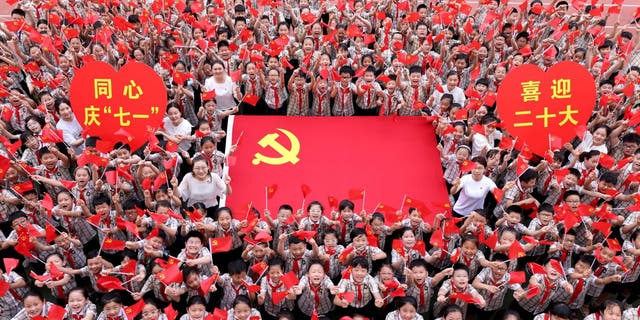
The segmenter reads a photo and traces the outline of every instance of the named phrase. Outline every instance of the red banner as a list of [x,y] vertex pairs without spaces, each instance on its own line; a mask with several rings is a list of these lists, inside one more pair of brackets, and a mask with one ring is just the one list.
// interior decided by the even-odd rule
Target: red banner
[[146,143],[147,125],[156,130],[160,125],[165,112],[167,101],[165,85],[159,75],[150,67],[142,63],[134,62],[129,62],[117,71],[108,64],[103,62],[91,62],[77,70],[72,82],[70,90],[70,98],[76,118],[90,136],[97,136],[104,140],[111,141],[118,131],[127,133],[129,143],[134,150]]
[[380,204],[396,208],[401,208],[405,196],[425,202],[431,211],[429,221],[436,213],[444,211],[431,202],[442,203],[448,200],[432,125],[421,118],[403,117],[397,119],[377,117],[341,118],[236,116],[230,118],[227,146],[238,144],[237,150],[230,160],[229,174],[232,179],[233,194],[226,199],[226,204],[235,210],[235,218],[244,219],[248,202],[262,212],[267,201],[273,216],[281,204],[287,203],[296,209],[300,208],[306,194],[305,206],[315,199],[323,204],[327,216],[331,211],[332,197],[339,201],[357,193],[358,197],[352,197],[357,213],[364,207],[369,213]]
[[585,126],[595,105],[596,97],[596,86],[593,78],[583,66],[571,61],[564,61],[554,65],[545,72],[535,65],[529,64],[521,65],[508,73],[498,91],[497,108],[500,117],[505,123],[504,129],[528,145],[535,154],[544,155],[547,150],[554,149],[554,144],[561,145],[572,140],[581,126]]

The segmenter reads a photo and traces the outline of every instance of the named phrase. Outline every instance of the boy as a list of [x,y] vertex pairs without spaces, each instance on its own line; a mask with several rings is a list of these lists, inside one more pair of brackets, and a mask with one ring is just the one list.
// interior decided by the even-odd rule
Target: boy
[[504,214],[504,208],[508,208],[513,205],[524,206],[533,206],[531,205],[539,206],[538,201],[530,194],[535,185],[538,174],[535,170],[528,168],[521,174],[515,184],[511,187],[503,191],[505,192],[501,203],[495,208],[494,212],[495,218],[501,218]]
[[[374,305],[379,308],[383,305],[384,301],[379,291],[378,285],[374,279],[369,273],[370,263],[365,257],[356,257],[350,262],[351,269],[349,277],[342,279],[338,285],[338,294],[335,295],[334,300],[335,305],[345,309],[343,313],[347,315],[356,313],[368,316],[372,315],[371,307]],[[350,302],[346,300],[344,294],[348,292],[354,293],[354,299]]]
[[357,94],[356,102],[358,109],[358,114],[372,116],[378,115],[379,110],[376,104],[376,96],[383,94],[380,85],[375,80],[375,68],[372,66],[368,66],[365,71],[363,77],[356,82]]
[[418,303],[417,308],[417,312],[421,314],[425,313],[429,311],[430,302],[433,292],[433,288],[437,286],[446,276],[450,276],[454,273],[452,268],[448,268],[438,273],[433,277],[428,277],[428,266],[425,260],[413,260],[410,265],[407,274],[408,279],[407,284],[406,295],[414,297]]
[[[576,229],[572,228],[567,231],[563,236],[561,241],[557,242],[548,249],[549,256],[553,257],[559,260],[563,266],[564,269],[567,270],[572,266],[572,259],[574,254],[578,254],[588,252],[592,252],[600,244],[592,245],[590,239],[588,245],[589,246],[580,246],[575,243],[576,233]],[[592,239],[592,235],[590,238]]]
[[520,283],[510,283],[510,273],[508,272],[509,260],[507,256],[503,254],[495,254],[489,267],[485,268],[477,275],[472,284],[479,292],[485,300],[485,306],[479,310],[479,319],[489,318],[495,312],[503,307],[505,297],[508,290],[522,290]]
[[363,257],[368,261],[367,265],[371,266],[372,261],[383,259],[387,257],[386,253],[377,247],[370,246],[368,240],[365,229],[357,228],[351,232],[352,243],[348,245],[338,258],[343,264],[345,266],[351,265],[351,261],[357,257]]
[[333,107],[333,116],[350,116],[354,115],[353,94],[357,92],[357,88],[355,84],[350,81],[354,75],[353,69],[349,66],[344,66],[340,68],[339,72],[341,79],[338,83],[338,93],[335,99]]
[[[50,145],[47,147],[43,147],[38,150],[38,155],[41,165],[37,167],[37,174],[53,180],[72,180],[69,170],[70,161],[68,157],[62,153],[54,145]],[[58,192],[65,190],[64,188],[54,187],[49,184],[45,184],[46,191],[51,194],[54,199]]]
[[[531,314],[538,314],[546,310],[552,300],[556,301],[558,294],[573,294],[573,288],[569,282],[563,278],[563,270],[557,270],[560,265],[559,260],[549,259],[544,265],[544,273],[534,273],[530,279],[526,291],[522,290],[514,293],[514,297],[520,308]],[[533,297],[526,297],[529,293],[538,291]]]
[[571,284],[574,288],[574,292],[566,297],[566,302],[571,309],[575,312],[579,312],[579,310],[584,303],[588,290],[595,282],[596,277],[593,275],[593,271],[591,268],[594,262],[594,256],[588,255],[583,255],[573,268],[567,269],[568,279]]
[[318,257],[318,247],[316,241],[312,238],[307,241],[311,246],[313,250],[307,250],[307,245],[304,240],[292,235],[288,237],[289,239],[289,249],[284,250],[284,239],[288,236],[284,234],[280,235],[280,239],[277,250],[279,255],[285,262],[285,268],[286,272],[294,272],[298,278],[302,277],[308,266],[309,259]]
[[248,290],[248,286],[252,285],[253,283],[252,279],[247,276],[246,269],[246,264],[241,260],[237,260],[229,263],[228,266],[228,273],[221,275],[217,281],[218,283],[223,289],[224,294],[221,301],[220,308],[226,310],[233,308],[233,303],[236,297],[240,295],[245,295],[253,301],[256,294]]

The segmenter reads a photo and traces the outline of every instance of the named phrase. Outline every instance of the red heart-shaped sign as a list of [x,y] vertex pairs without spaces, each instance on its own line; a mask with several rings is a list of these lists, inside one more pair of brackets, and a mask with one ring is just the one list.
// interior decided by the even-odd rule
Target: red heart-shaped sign
[[504,122],[504,128],[511,134],[527,144],[535,154],[542,155],[550,148],[551,136],[556,136],[566,143],[574,138],[578,127],[586,124],[595,106],[596,96],[596,87],[594,79],[584,67],[574,62],[565,61],[554,65],[546,73],[535,65],[529,64],[521,65],[508,73],[499,88],[497,102],[497,109],[500,117]]
[[129,135],[129,144],[133,151],[147,142],[146,136],[147,126],[156,129],[161,125],[167,102],[166,88],[161,78],[151,67],[139,62],[129,62],[116,72],[110,64],[95,61],[87,64],[78,70],[72,80],[70,91],[70,99],[75,116],[84,129],[89,129],[92,136],[97,136],[106,141],[118,141],[122,138],[114,138],[114,133],[120,129],[124,129]]

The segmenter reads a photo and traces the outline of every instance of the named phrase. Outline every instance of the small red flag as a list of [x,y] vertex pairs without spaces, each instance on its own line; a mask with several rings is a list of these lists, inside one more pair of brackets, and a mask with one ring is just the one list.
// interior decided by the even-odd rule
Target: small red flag
[[250,267],[251,270],[257,274],[260,275],[266,271],[268,267],[267,263],[263,261],[264,262],[261,262],[257,263]]
[[526,298],[529,299],[533,298],[541,292],[540,288],[536,286],[532,286],[526,290]]
[[226,252],[230,250],[232,246],[232,238],[230,237],[224,237],[222,238],[211,238],[210,241],[210,249],[211,253],[213,253]]
[[219,273],[217,273],[200,282],[200,287],[201,293],[202,295],[206,295],[210,290],[212,286],[217,281],[219,277]]
[[509,273],[509,284],[519,284],[524,283],[526,278],[525,273],[524,271],[513,271]]
[[274,305],[280,304],[279,303],[283,300],[284,300],[287,295],[288,295],[288,291],[281,291],[279,292],[273,292],[271,293],[272,297],[272,301]]
[[618,241],[618,240],[610,238],[608,238],[607,240],[606,238],[607,245],[610,249],[617,252],[622,251],[622,247]]
[[10,258],[3,258],[3,262],[5,271],[6,274],[10,274],[12,270],[14,270],[17,265],[18,265],[19,261],[18,259]]
[[612,157],[607,154],[603,153],[600,153],[599,162],[599,164],[608,169],[611,169],[614,165],[616,160]]
[[348,191],[348,196],[350,200],[354,200],[363,199],[365,194],[365,189],[352,189]]
[[299,283],[299,280],[295,272],[291,271],[282,276],[281,279],[285,286],[289,289]]
[[126,290],[122,285],[122,281],[117,278],[113,276],[102,276],[98,278],[96,282],[99,289],[106,291],[117,290]]
[[301,240],[305,239],[303,240],[309,241],[309,240],[314,238],[317,232],[315,231],[304,231],[298,230],[300,231],[295,231],[291,234]]
[[118,240],[110,238],[106,238],[103,243],[102,248],[104,250],[115,250],[117,251],[124,250],[125,246],[125,241],[121,240]]
[[266,191],[267,193],[267,197],[268,199],[272,199],[276,192],[278,188],[278,186],[277,184],[273,184],[270,186],[268,186]]
[[145,305],[145,301],[141,298],[138,302],[130,306],[126,306],[124,310],[128,320],[132,320],[141,312]]
[[48,222],[46,222],[45,231],[46,236],[45,237],[46,242],[49,243],[55,239],[57,235],[56,236],[56,231],[55,227]]
[[243,100],[243,102],[245,102],[250,105],[255,107],[257,104],[259,100],[259,97],[255,95],[251,94],[246,94]]
[[307,197],[311,192],[311,190],[309,186],[305,184],[303,184],[301,185],[301,189],[303,196],[303,198],[307,198]]
[[339,299],[347,301],[349,303],[353,302],[355,296],[354,292],[344,292],[342,293],[338,293],[338,295]]
[[528,267],[532,274],[546,274],[546,271],[542,265],[532,262],[528,263],[527,262],[527,267]]

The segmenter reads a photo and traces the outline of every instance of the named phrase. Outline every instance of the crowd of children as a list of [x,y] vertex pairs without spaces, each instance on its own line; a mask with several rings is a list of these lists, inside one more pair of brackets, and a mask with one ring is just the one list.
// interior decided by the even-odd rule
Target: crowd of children
[[[99,0],[95,1],[11,0],[11,18],[0,25],[0,230],[0,320],[54,319],[85,320],[155,320],[416,319],[640,319],[637,290],[640,274],[640,141],[637,103],[640,68],[633,64],[639,52],[640,10],[635,10],[634,21],[619,21],[623,1],[523,1],[482,0],[476,8],[462,0],[349,0],[291,1]],[[434,204],[412,198],[400,212],[354,212],[354,203],[346,198],[329,210],[316,200],[300,210],[281,203],[276,213],[258,207],[241,214],[218,204],[219,197],[232,193],[232,179],[223,173],[233,150],[219,151],[226,134],[226,117],[235,113],[301,116],[423,116],[434,128],[451,203]],[[545,70],[562,61],[573,61],[590,71],[597,84],[595,109],[586,127],[571,141],[550,140],[547,154],[533,154],[526,144],[502,129],[495,97],[507,72],[523,64],[534,64]],[[86,132],[75,117],[68,90],[77,68],[93,61],[104,61],[117,69],[132,60],[149,65],[163,79],[169,99],[162,128],[149,134],[149,144],[131,151],[131,137],[125,129],[99,137]]]

